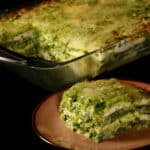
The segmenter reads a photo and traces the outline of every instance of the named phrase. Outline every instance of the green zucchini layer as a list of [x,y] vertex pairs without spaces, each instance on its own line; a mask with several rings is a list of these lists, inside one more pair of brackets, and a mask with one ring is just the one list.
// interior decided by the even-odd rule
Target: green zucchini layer
[[4,15],[0,20],[0,45],[29,57],[39,57],[48,60],[65,61],[73,59],[86,54],[97,49],[106,47],[111,44],[125,38],[130,37],[137,34],[140,36],[145,36],[150,30],[149,28],[150,24],[150,4],[149,0],[108,0],[104,1],[100,0],[58,0],[60,1],[55,1],[44,3],[35,7],[26,9],[26,8],[16,11],[16,14],[12,15]]
[[129,85],[120,83],[117,79],[104,79],[90,82],[89,81],[78,83],[71,87],[71,88],[64,92],[59,108],[60,112],[60,118],[64,121],[65,125],[71,129],[75,132],[83,134],[83,135],[92,139],[97,142],[106,139],[110,139],[114,137],[118,134],[124,132],[124,131],[137,130],[150,127],[150,94],[139,88]]

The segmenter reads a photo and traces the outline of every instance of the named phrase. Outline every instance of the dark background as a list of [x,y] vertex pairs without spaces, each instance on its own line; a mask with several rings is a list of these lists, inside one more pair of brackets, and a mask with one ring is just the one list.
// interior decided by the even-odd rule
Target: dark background
[[[3,137],[3,141],[9,144],[5,144],[5,148],[6,147],[11,145],[11,147],[16,149],[17,148],[22,149],[21,147],[28,149],[32,148],[33,149],[48,150],[52,150],[57,149],[47,144],[37,137],[32,128],[32,115],[33,111],[39,102],[40,102],[46,98],[44,97],[46,97],[52,93],[47,91],[46,91],[41,88],[36,86],[25,80],[23,78],[16,74],[4,68],[2,64],[0,64],[0,84],[1,118],[1,131],[5,133],[0,136]],[[150,83],[150,55],[146,57],[144,57],[134,62],[117,69],[108,73],[103,74],[97,77],[96,79],[104,78],[117,77],[115,78],[125,79],[136,80]],[[144,150],[149,148],[145,147]]]
[[[38,3],[42,1],[42,0],[4,0],[0,0],[0,9],[5,9],[9,8],[7,9],[14,8],[20,6],[28,5],[32,5],[33,1],[34,3]],[[47,1],[45,0],[43,0],[43,1]]]

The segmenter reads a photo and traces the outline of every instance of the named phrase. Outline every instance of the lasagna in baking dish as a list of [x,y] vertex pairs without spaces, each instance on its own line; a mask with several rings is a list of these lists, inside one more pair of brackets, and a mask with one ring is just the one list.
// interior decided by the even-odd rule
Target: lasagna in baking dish
[[30,7],[26,7],[19,9],[7,14],[1,13],[0,24],[0,45],[8,49],[16,52],[28,57],[36,57],[41,58],[47,60],[52,60],[60,62],[71,60],[101,48],[104,48],[112,44],[117,42],[134,36],[143,37],[149,36],[150,30],[150,0],[57,0],[43,2],[35,6]]

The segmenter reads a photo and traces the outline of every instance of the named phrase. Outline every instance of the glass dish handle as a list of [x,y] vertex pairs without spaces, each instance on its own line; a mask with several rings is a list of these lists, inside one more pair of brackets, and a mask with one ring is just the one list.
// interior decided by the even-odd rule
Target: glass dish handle
[[31,57],[27,57],[20,54],[7,49],[8,48],[5,48],[1,46],[0,47],[0,62],[4,63],[8,63],[18,65],[23,65],[35,67],[54,67],[58,65],[59,65],[61,64],[55,61],[47,60],[46,60],[39,58]]
[[20,65],[25,65],[26,64],[26,60],[22,58],[20,58],[22,57],[18,55],[17,57],[17,54],[8,50],[7,49],[0,46],[0,62],[7,63],[15,64]]

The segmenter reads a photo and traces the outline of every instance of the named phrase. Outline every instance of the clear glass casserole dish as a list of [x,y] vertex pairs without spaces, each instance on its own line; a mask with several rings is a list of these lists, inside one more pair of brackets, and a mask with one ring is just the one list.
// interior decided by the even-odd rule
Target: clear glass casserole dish
[[[22,8],[14,14],[7,15],[3,17],[3,13],[0,13],[1,20],[0,21],[0,64],[16,72],[25,78],[38,85],[50,91],[55,91],[63,87],[65,87],[79,81],[87,79],[91,79],[105,72],[112,70],[139,58],[150,54],[150,12],[149,8],[150,4],[148,0],[136,1],[117,1],[112,0],[106,1],[97,0],[85,1],[74,0],[76,1],[50,1],[50,2],[38,5],[30,9]],[[47,60],[40,58],[32,57],[36,55],[48,58]],[[62,53],[55,51],[57,50],[62,50]],[[24,51],[26,55],[21,55]],[[57,61],[60,59],[65,61]]]
[[101,49],[72,60],[70,61],[60,63],[55,62],[47,61],[42,62],[38,60],[26,57],[20,57],[18,54],[14,53],[10,53],[1,47],[0,52],[0,64],[15,72],[19,74],[28,80],[41,87],[47,90],[51,91],[55,91],[61,88],[63,88],[72,84],[79,81],[87,79],[91,79],[103,73],[114,69],[131,62],[137,59],[150,54],[150,47],[149,40],[143,37],[138,38],[128,39],[115,44],[105,49]]

